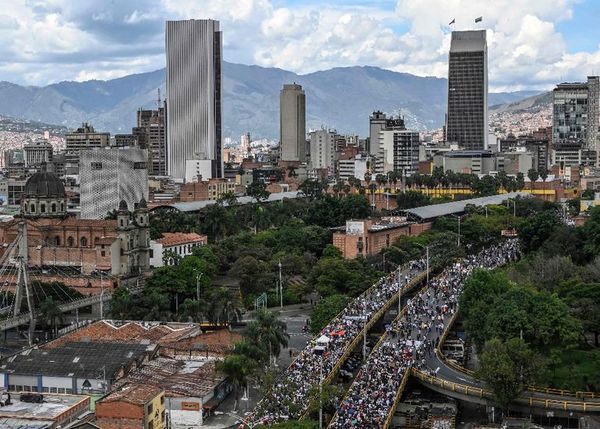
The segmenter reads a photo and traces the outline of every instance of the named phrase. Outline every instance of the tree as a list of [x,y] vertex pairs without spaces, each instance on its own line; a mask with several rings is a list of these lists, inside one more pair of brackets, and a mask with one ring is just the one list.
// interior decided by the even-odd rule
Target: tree
[[257,318],[248,324],[248,334],[254,334],[251,339],[269,352],[269,363],[273,357],[277,358],[280,354],[282,346],[287,348],[289,336],[287,333],[287,326],[284,321],[279,320],[273,312],[266,310],[260,310],[257,314]]
[[323,298],[319,301],[318,301],[313,310],[310,317],[310,328],[312,333],[316,334],[322,330],[329,322],[347,306],[349,299],[346,295],[337,294]]
[[221,372],[227,376],[231,382],[233,386],[235,402],[234,403],[234,409],[236,411],[239,397],[240,388],[246,386],[248,378],[256,366],[256,362],[244,355],[237,354],[228,355],[222,362],[217,362],[216,366],[217,370]]
[[566,293],[565,299],[570,308],[572,314],[582,322],[585,332],[591,332],[594,336],[594,346],[599,347],[600,323],[600,283],[578,283],[576,284],[565,285],[563,293]]
[[303,192],[309,199],[313,200],[319,198],[323,195],[324,188],[323,183],[318,180],[314,179],[307,179],[299,186],[299,190]]
[[397,201],[398,209],[408,209],[422,206],[431,204],[431,198],[421,192],[412,190],[408,190],[397,194]]
[[548,171],[546,168],[542,167],[539,171],[539,176],[545,184],[546,179],[547,180],[549,172]]
[[524,176],[522,172],[518,172],[516,176],[516,189],[520,191],[520,190],[524,189],[525,185],[525,183]]
[[530,170],[529,168],[527,175],[531,183],[531,189],[533,190],[535,187],[535,183],[538,179],[539,177],[539,173],[536,169],[532,168]]
[[237,197],[234,192],[229,191],[222,194],[217,198],[217,204],[225,205],[226,206],[231,207],[236,205],[237,203]]
[[266,184],[262,182],[254,181],[249,185],[247,186],[246,190],[246,194],[254,199],[258,202],[268,199],[270,193],[266,189]]
[[58,329],[57,322],[62,323],[64,319],[62,311],[60,310],[59,303],[51,297],[47,297],[44,301],[41,302],[39,310],[41,318],[43,323],[46,328],[49,324],[51,334],[52,333],[56,337],[58,333]]
[[130,292],[126,288],[122,287],[117,287],[113,292],[111,302],[111,314],[113,318],[123,320],[130,318],[128,316],[132,308],[132,298]]
[[480,356],[480,366],[475,375],[484,381],[492,391],[496,402],[502,409],[508,413],[510,404],[526,389],[527,385],[533,383],[536,377],[540,373],[542,362],[540,356],[533,352],[524,341],[517,338],[513,338],[504,342],[498,339],[493,339],[487,342]]
[[520,240],[524,248],[525,252],[530,252],[539,249],[544,242],[550,237],[559,223],[555,213],[549,212],[540,212],[524,220],[517,229]]
[[584,238],[584,252],[591,258],[600,254],[600,206],[590,208],[588,219],[585,224],[581,227],[582,235]]

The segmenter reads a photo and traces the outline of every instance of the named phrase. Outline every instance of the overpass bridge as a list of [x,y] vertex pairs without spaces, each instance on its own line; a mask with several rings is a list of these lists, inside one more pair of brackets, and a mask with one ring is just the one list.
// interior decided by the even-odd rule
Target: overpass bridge
[[271,423],[288,418],[304,418],[310,405],[309,388],[319,384],[320,379],[329,384],[335,377],[346,360],[362,341],[366,344],[366,335],[373,327],[395,303],[401,304],[401,296],[412,291],[427,278],[428,272],[423,262],[420,267],[408,265],[399,268],[394,272],[380,280],[356,298],[321,331],[331,343],[327,354],[316,355],[314,350],[319,347],[320,341],[325,341],[322,334],[315,336],[284,372],[284,377],[259,403],[254,410],[250,419],[253,423]]
[[[364,428],[389,428],[392,424],[394,414],[408,380],[413,377],[424,385],[448,396],[471,402],[489,405],[493,404],[493,394],[469,373],[444,360],[439,349],[448,333],[449,328],[456,319],[458,299],[464,282],[473,269],[480,267],[490,269],[508,262],[515,257],[518,251],[509,256],[499,256],[495,249],[487,249],[474,259],[448,268],[427,287],[423,288],[415,299],[424,307],[416,309],[410,301],[406,306],[412,310],[407,318],[406,310],[393,321],[391,329],[382,336],[348,391],[330,424],[329,428],[344,428],[357,422]],[[532,386],[519,397],[514,406],[529,412],[543,414],[551,411],[557,416],[563,413],[600,413],[600,396],[591,392],[571,392],[552,389],[541,389]],[[442,313],[443,329],[431,329],[429,309],[443,307],[451,310]],[[420,345],[434,344],[437,338],[438,346],[433,351]],[[390,389],[393,393],[393,401],[386,396]]]

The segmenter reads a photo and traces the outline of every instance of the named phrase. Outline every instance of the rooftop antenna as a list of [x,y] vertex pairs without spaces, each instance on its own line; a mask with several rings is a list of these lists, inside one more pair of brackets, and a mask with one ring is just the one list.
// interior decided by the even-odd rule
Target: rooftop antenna
[[157,89],[158,94],[157,107],[160,108],[161,104],[161,97],[160,88]]

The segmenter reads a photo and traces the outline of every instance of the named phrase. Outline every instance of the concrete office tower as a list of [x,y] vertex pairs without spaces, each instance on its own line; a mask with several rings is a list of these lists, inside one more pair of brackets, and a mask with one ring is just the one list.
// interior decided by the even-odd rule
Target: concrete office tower
[[300,85],[295,84],[284,84],[283,88],[280,92],[280,134],[281,156],[281,161],[296,161],[303,162],[307,161],[306,144],[306,122],[305,93]]
[[110,133],[104,132],[96,132],[94,128],[87,123],[83,123],[81,127],[72,132],[65,134],[66,145],[65,150],[65,174],[70,175],[79,175],[79,170],[80,155],[84,150],[109,146],[110,142]]
[[334,166],[335,146],[336,130],[331,130],[322,129],[320,130],[313,131],[309,133],[311,165],[315,169],[321,169],[325,168],[332,169]]
[[122,199],[126,202],[130,211],[134,210],[134,204],[139,203],[142,198],[148,201],[148,174],[147,163],[148,155],[145,149],[134,147],[112,147],[82,151],[80,163],[80,185],[81,219],[104,219],[108,212],[119,209],[119,204]]
[[166,108],[162,106],[155,110],[151,110],[139,109],[137,113],[137,127],[133,128],[132,134],[137,137],[138,145],[142,148],[148,150],[148,174],[152,176],[167,176],[167,159],[166,136]]
[[369,148],[368,148],[370,156],[378,156],[380,152],[379,133],[383,130],[387,128],[387,119],[386,115],[380,111],[374,111],[369,119],[370,124],[369,135]]
[[49,141],[45,140],[37,140],[37,141],[27,144],[23,146],[25,166],[27,168],[39,167],[43,163],[48,163],[52,162],[53,158],[53,148]]
[[222,50],[222,35],[219,29],[219,22],[212,20],[186,20],[182,21],[166,21],[166,79],[167,101],[167,146],[168,172],[175,181],[184,181],[186,160],[210,160],[212,165],[211,177],[223,177],[222,119],[222,74],[221,70]]
[[488,77],[486,31],[481,29],[476,31],[453,31],[449,56],[448,91],[448,102],[446,130],[446,142],[455,143],[464,149],[473,150],[487,149],[488,129]]

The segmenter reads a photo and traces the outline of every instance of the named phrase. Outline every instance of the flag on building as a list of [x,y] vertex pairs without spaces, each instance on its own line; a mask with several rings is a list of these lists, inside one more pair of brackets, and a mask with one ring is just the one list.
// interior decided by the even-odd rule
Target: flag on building
[[479,18],[478,16],[475,20],[475,23],[481,22],[483,18],[482,17],[481,15]]
[[455,24],[455,19],[454,19],[447,25],[451,25]]

